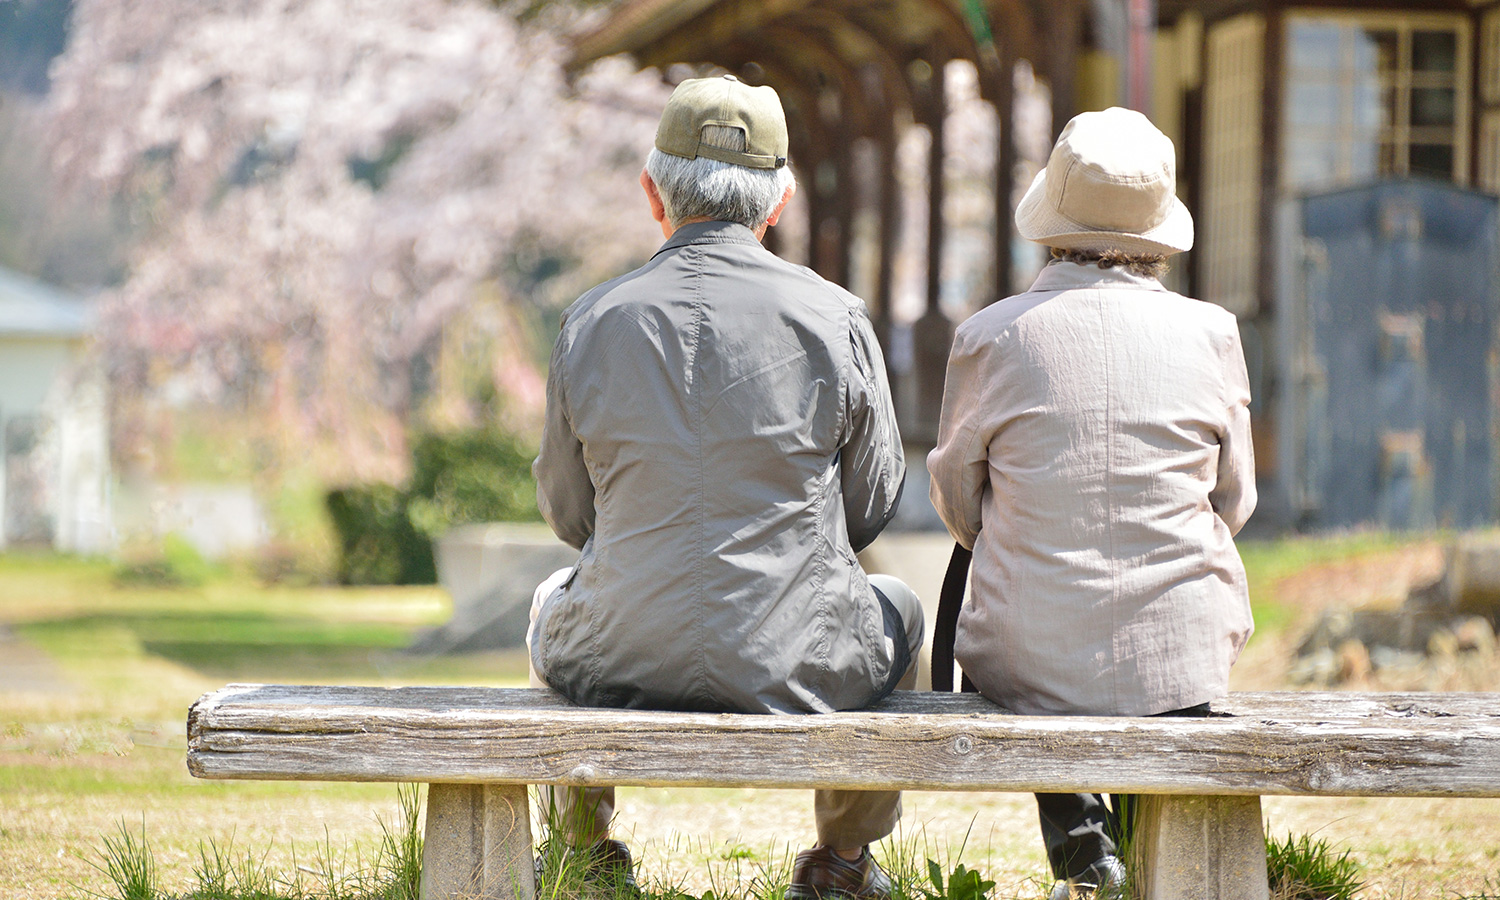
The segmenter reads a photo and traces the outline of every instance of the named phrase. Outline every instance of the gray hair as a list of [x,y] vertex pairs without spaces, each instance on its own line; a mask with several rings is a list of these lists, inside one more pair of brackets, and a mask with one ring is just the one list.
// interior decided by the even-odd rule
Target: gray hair
[[1101,269],[1120,267],[1138,276],[1155,278],[1159,280],[1165,276],[1170,268],[1166,255],[1143,253],[1132,254],[1116,249],[1108,249],[1100,251],[1088,251],[1073,249],[1049,248],[1052,259],[1065,261],[1083,265],[1094,264]]
[[[754,169],[702,157],[688,159],[667,154],[652,148],[646,163],[647,173],[657,187],[669,222],[676,227],[686,220],[697,218],[738,223],[754,230],[765,224],[786,190],[794,181],[790,168]],[[701,141],[711,146],[743,151],[746,145],[744,132],[734,127],[705,125]]]

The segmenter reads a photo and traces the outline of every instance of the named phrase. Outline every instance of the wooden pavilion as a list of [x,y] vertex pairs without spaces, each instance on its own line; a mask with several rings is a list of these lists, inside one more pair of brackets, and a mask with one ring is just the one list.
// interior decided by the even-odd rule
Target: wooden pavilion
[[[945,68],[952,59],[970,60],[978,70],[980,95],[995,107],[1000,122],[1010,122],[1015,60],[1031,59],[1051,85],[1055,121],[1065,121],[1075,107],[1071,89],[1086,0],[873,0],[864,3],[841,0],[626,0],[602,26],[578,39],[572,66],[581,67],[606,56],[628,52],[641,67],[695,66],[698,71],[721,70],[776,87],[788,109],[792,154],[808,209],[806,258],[815,270],[838,283],[849,283],[855,216],[862,203],[875,215],[877,259],[869,305],[883,343],[889,346],[898,199],[895,168],[899,129],[910,123],[930,132],[926,292],[927,312],[913,327],[917,417],[904,424],[909,438],[929,441],[941,396],[943,366],[954,326],[939,308],[945,196],[943,124],[946,113]],[[993,243],[993,284],[1008,285],[1011,280],[1010,233],[996,228]],[[1015,149],[1007,128],[1001,127],[995,153],[997,172],[1014,169]],[[993,200],[1005,221],[1010,213],[1011,179],[995,178]],[[853,148],[863,139],[877,147],[873,173],[859,171]]]
[[[828,279],[849,284],[859,217],[873,216],[876,265],[863,292],[889,355],[897,220],[897,144],[906,128],[928,130],[925,313],[910,326],[912,377],[903,434],[916,452],[932,440],[953,324],[941,307],[946,204],[944,122],[950,106],[945,74],[953,60],[970,61],[998,123],[990,197],[997,223],[1009,227],[1016,193],[1015,66],[1024,59],[1050,92],[1051,133],[1081,110],[1124,105],[1144,110],[1178,145],[1179,193],[1194,213],[1198,234],[1195,250],[1174,261],[1173,287],[1238,314],[1252,376],[1263,523],[1279,526],[1378,523],[1401,528],[1494,521],[1500,511],[1500,382],[1491,359],[1500,359],[1500,307],[1493,289],[1483,296],[1426,288],[1412,259],[1478,268],[1469,282],[1491,286],[1499,241],[1492,233],[1455,250],[1453,201],[1430,202],[1387,191],[1349,222],[1371,234],[1349,242],[1310,235],[1308,215],[1319,195],[1416,179],[1480,199],[1500,192],[1500,0],[816,0],[623,0],[597,28],[576,39],[573,68],[622,52],[666,75],[723,71],[778,88],[789,111],[793,162],[807,202],[806,260]],[[992,228],[990,294],[969,299],[971,309],[1016,289],[1012,227]],[[1327,281],[1347,281],[1375,258],[1391,267],[1365,290],[1341,299],[1316,294]],[[1352,473],[1337,430],[1355,428],[1369,470]],[[1332,310],[1372,327],[1317,331],[1313,324]],[[1374,505],[1337,499],[1333,481],[1354,478],[1345,494],[1376,496]],[[1469,394],[1491,398],[1464,412],[1442,398]],[[1463,322],[1464,349],[1442,337],[1455,321]],[[871,168],[854,149],[863,141],[877,148]],[[1434,410],[1424,424],[1408,414],[1419,406]],[[1493,220],[1475,212],[1472,221],[1493,231]],[[1335,382],[1354,386],[1338,397]]]

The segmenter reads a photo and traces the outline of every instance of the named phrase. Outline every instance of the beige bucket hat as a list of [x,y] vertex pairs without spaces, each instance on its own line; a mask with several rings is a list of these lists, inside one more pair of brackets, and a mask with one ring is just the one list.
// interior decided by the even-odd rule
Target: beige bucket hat
[[1118,107],[1076,115],[1064,128],[1044,169],[1038,173],[1016,210],[1017,231],[1029,240],[1062,249],[1093,251],[1116,249],[1130,253],[1171,254],[1191,249],[1195,237],[1191,214],[1176,196],[1175,153],[1172,141],[1139,112]]

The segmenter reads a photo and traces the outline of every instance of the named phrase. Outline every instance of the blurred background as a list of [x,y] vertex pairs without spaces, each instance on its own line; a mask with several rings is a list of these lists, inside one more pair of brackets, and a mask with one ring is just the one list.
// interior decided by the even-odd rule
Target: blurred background
[[[1261,506],[1242,540],[1259,630],[1236,672],[1237,688],[1495,689],[1500,448],[1496,193],[1500,193],[1500,4],[1491,0],[1048,0],[0,0],[0,784],[0,897],[58,896],[87,879],[97,838],[121,812],[168,819],[168,855],[239,822],[252,840],[335,820],[357,833],[386,790],[191,784],[181,769],[181,715],[195,696],[231,680],[515,684],[525,678],[519,641],[532,586],[571,558],[539,522],[531,477],[548,356],[562,310],[584,289],[645,262],[661,241],[636,181],[671,86],[686,77],[727,71],[778,88],[788,111],[799,194],[767,245],[867,299],[893,380],[910,469],[902,514],[864,562],[907,579],[933,605],[951,544],[926,503],[925,473],[954,323],[1032,282],[1044,251],[1014,236],[1011,210],[1076,112],[1121,104],[1145,111],[1177,143],[1179,192],[1197,220],[1197,247],[1174,260],[1168,286],[1238,314],[1250,368]],[[1460,842],[1414,836],[1371,850],[1389,873],[1495,871]],[[1028,839],[998,849],[996,869],[1022,879],[1041,865]],[[1452,829],[1500,827],[1494,805],[1467,805]],[[1345,821],[1403,818],[1348,800]],[[295,823],[276,813],[294,795],[317,814]]]
[[[169,534],[209,559],[248,558],[270,576],[353,582],[431,581],[423,543],[462,523],[535,518],[524,466],[534,444],[548,352],[561,309],[585,287],[642,263],[659,242],[634,183],[665,96],[682,77],[726,70],[779,88],[789,111],[800,194],[769,246],[867,297],[891,370],[912,462],[930,446],[953,322],[1031,282],[1042,251],[1014,236],[1010,213],[1071,114],[1116,103],[1146,110],[1178,144],[1180,191],[1198,220],[1198,247],[1175,261],[1170,286],[1239,314],[1252,373],[1263,534],[1347,528],[1476,528],[1496,519],[1496,490],[1495,192],[1500,182],[1500,11],[1483,2],[1232,4],[1172,0],[893,0],[775,4],[673,0],[255,4],[0,1],[0,496],[0,545],[149,560]],[[934,529],[918,463],[899,528]]]

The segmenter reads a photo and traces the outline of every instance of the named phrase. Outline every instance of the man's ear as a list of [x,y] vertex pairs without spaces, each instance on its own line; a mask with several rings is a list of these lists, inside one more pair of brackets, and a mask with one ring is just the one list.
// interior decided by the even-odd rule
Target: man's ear
[[777,223],[781,214],[796,192],[796,183],[794,181],[788,185],[780,199],[764,223],[754,232],[756,237],[763,240],[768,229]]
[[795,180],[788,185],[781,198],[769,216],[766,223],[767,226],[774,226],[777,222],[783,211],[795,194],[797,186]]
[[646,194],[653,219],[658,222],[663,232],[664,237],[670,237],[674,230],[667,218],[664,205],[657,186],[644,167],[640,173],[639,182]]

